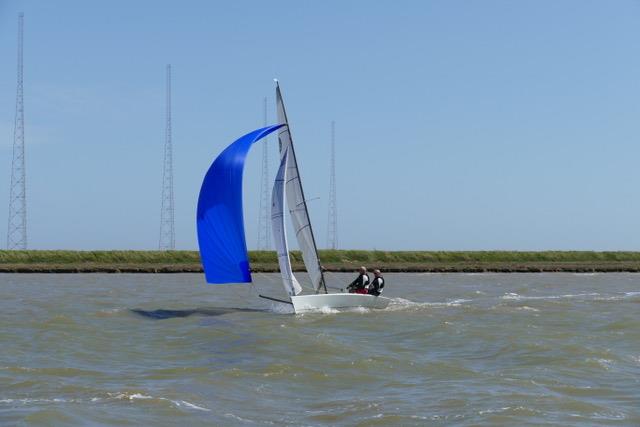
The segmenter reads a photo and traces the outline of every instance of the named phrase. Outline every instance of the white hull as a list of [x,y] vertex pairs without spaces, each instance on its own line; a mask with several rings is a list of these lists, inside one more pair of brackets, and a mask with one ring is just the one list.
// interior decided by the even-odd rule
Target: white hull
[[390,299],[383,297],[378,297],[371,295],[348,293],[330,293],[328,294],[300,295],[291,297],[295,313],[315,311],[321,311],[329,309],[354,308],[362,307],[367,308],[382,309],[388,306]]

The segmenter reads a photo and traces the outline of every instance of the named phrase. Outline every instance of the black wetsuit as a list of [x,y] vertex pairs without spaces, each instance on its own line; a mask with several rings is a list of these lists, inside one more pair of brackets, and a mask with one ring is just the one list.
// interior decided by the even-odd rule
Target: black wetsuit
[[354,292],[364,289],[369,283],[369,276],[365,274],[360,274],[353,282],[349,284],[347,288],[349,292],[353,293]]
[[375,277],[370,286],[369,285],[368,293],[372,295],[379,296],[381,293],[385,282],[383,276],[378,276],[380,277]]

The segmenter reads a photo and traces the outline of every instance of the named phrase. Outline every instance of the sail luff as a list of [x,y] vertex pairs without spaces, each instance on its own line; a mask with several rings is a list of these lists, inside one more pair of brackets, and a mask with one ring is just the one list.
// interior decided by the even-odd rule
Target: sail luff
[[285,184],[288,158],[288,150],[285,150],[283,154],[273,187],[272,196],[272,207],[271,211],[274,242],[278,257],[278,261],[284,286],[286,291],[289,296],[297,295],[303,290],[292,272],[288,248],[285,223],[284,219],[285,213],[284,207],[285,203],[286,188]]
[[285,109],[279,85],[276,81],[276,99],[278,122],[287,125],[279,130],[278,136],[281,156],[284,150],[289,150],[289,157],[287,171],[287,202],[300,249],[302,253],[304,262],[316,292],[322,287],[325,293],[327,292],[324,276],[320,262],[314,235],[303,190],[292,138]]

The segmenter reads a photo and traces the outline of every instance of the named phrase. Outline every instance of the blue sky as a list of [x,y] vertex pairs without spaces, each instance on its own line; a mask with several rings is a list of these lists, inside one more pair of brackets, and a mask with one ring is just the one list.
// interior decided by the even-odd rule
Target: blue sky
[[[164,114],[164,72],[167,62],[173,65],[173,111],[177,248],[196,249],[195,206],[201,180],[212,159],[231,141],[262,124],[262,99],[268,95],[273,123],[273,77],[280,79],[290,119],[306,194],[311,199],[311,214],[320,247],[326,243],[330,121],[336,120],[339,233],[341,248],[474,250],[478,249],[541,250],[552,249],[640,250],[640,144],[640,1],[415,1],[393,2],[347,1],[183,1],[0,1],[0,248],[5,244],[14,113],[17,13],[25,12],[25,88],[29,245],[32,249],[156,249],[158,242]],[[245,174],[245,221],[249,248],[256,245],[260,176],[260,148],[251,152]],[[271,138],[271,175],[275,175],[277,147]]]

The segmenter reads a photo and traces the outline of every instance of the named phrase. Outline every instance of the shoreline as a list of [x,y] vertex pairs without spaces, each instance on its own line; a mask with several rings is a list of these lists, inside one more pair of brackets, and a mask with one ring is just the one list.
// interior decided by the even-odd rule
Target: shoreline
[[[439,273],[443,274],[452,273],[503,273],[507,274],[530,273],[640,273],[640,267],[636,266],[585,266],[581,267],[573,266],[566,267],[562,266],[549,266],[545,267],[519,266],[512,267],[508,266],[485,267],[477,266],[470,267],[464,266],[445,266],[443,267],[420,267],[410,268],[398,267],[380,268],[383,273]],[[99,273],[106,274],[168,274],[203,273],[202,268],[192,268],[165,266],[154,267],[150,266],[139,267],[135,266],[107,266],[103,267],[93,266],[43,266],[39,267],[27,266],[0,266],[0,274],[95,274]],[[333,273],[355,273],[355,269],[349,268],[341,269],[326,269],[325,271]],[[267,269],[253,269],[251,273],[276,273],[280,271],[272,267]],[[294,272],[304,272],[304,269],[295,269]]]
[[[530,252],[520,251],[375,251],[353,250],[319,250],[324,269],[329,272],[354,272],[361,264],[371,269],[378,268],[387,273],[480,273],[484,272],[507,273],[529,273],[552,272],[583,273],[606,272],[640,272],[640,252],[550,251]],[[198,251],[50,251],[44,250],[12,251],[0,250],[0,273],[147,273],[202,273]],[[279,271],[275,251],[249,251],[252,273],[271,273]],[[305,271],[300,251],[291,251],[292,266],[294,271]]]

